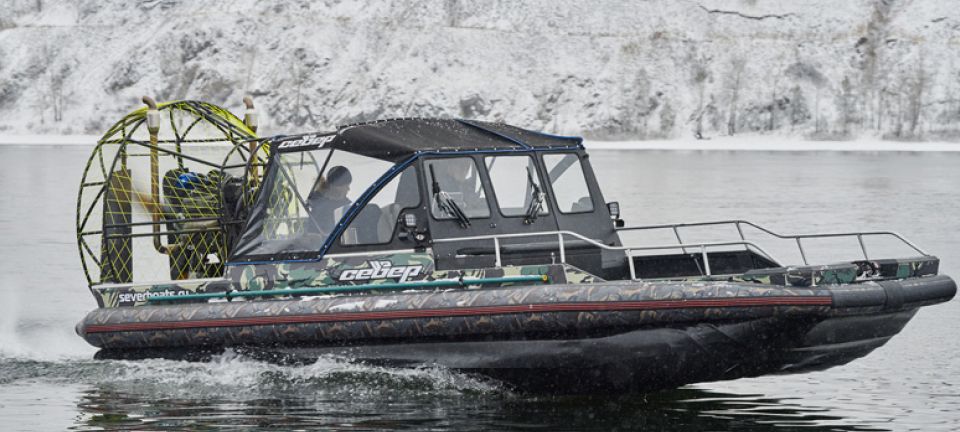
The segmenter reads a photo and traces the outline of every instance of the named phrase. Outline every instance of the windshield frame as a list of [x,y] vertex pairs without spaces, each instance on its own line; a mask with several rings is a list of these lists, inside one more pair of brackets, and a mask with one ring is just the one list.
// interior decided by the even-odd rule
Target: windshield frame
[[[357,198],[339,221],[317,251],[295,254],[283,253],[237,256],[235,244],[226,266],[266,264],[276,264],[288,262],[318,262],[337,244],[340,237],[363,207],[385,186],[405,169],[419,160],[429,157],[445,157],[485,155],[523,154],[538,155],[549,154],[557,152],[573,152],[580,155],[584,150],[580,143],[569,146],[537,149],[529,147],[522,148],[479,150],[457,150],[425,151],[417,152],[400,160],[387,170]],[[276,168],[274,158],[279,154],[286,154],[319,149],[323,147],[310,142],[310,146],[290,148],[280,148],[270,154],[270,159],[264,177],[264,185],[260,186],[254,196],[254,206],[258,205],[263,198],[267,176]],[[358,152],[353,152],[338,148],[337,150],[391,162],[391,160],[378,158]],[[428,194],[421,189],[421,206],[429,199]],[[422,170],[419,174],[421,188],[428,177]],[[247,232],[253,220],[249,218],[244,225],[243,233]],[[547,193],[546,205],[552,202],[552,188]],[[369,248],[377,245],[346,246],[352,248]]]
[[[323,159],[317,178],[321,177],[326,170],[335,152],[340,151],[358,156],[391,163],[391,161],[372,157],[364,154],[345,150],[310,146],[306,147],[282,149],[271,153],[261,186],[257,188],[248,217],[226,265],[244,265],[266,263],[316,261],[333,245],[356,215],[379,190],[414,161],[418,155],[412,156],[405,160],[390,166],[348,206],[340,219],[336,220],[332,230],[315,249],[300,251],[293,251],[239,254],[238,251],[246,239],[260,238],[262,234],[252,237],[251,231],[262,230],[263,214],[267,206],[262,201],[272,194],[279,175],[289,178],[289,174],[283,170],[283,164],[278,158],[292,154],[324,150],[330,151]],[[296,196],[297,200],[303,203],[302,197]],[[316,162],[320,162],[322,158],[316,158]]]

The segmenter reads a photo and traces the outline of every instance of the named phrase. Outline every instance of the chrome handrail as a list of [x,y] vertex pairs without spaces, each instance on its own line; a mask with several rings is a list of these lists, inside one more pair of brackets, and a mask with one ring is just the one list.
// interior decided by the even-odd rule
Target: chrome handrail
[[889,236],[897,239],[925,257],[930,255],[900,234],[892,231],[877,231],[853,232],[802,234],[788,235],[780,234],[757,224],[744,220],[726,220],[691,223],[667,224],[625,227],[616,228],[617,231],[629,231],[663,229],[671,229],[681,244],[679,228],[690,227],[697,227],[719,225],[735,225],[742,241],[746,239],[741,225],[747,225],[777,238],[796,241],[804,265],[809,265],[801,240],[815,238],[856,237],[859,243],[864,259],[869,260],[869,256],[863,240],[865,236]]
[[766,258],[779,265],[779,262],[761,247],[753,242],[747,240],[723,242],[709,242],[685,244],[643,245],[633,246],[611,246],[571,231],[563,230],[526,233],[495,234],[439,239],[434,239],[432,243],[449,243],[488,240],[492,240],[494,244],[495,266],[502,267],[501,239],[549,236],[557,236],[561,263],[566,263],[565,244],[564,236],[570,236],[584,241],[598,248],[614,251],[624,251],[626,255],[632,280],[637,280],[633,252],[643,250],[677,249],[686,250],[686,248],[699,248],[704,264],[706,275],[711,275],[707,248],[711,247],[740,245],[748,248],[753,247]]

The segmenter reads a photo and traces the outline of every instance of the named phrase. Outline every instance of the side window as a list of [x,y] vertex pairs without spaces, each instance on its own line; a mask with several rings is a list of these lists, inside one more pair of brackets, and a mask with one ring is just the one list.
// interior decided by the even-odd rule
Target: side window
[[589,192],[581,164],[577,155],[570,153],[562,154],[545,154],[543,158],[548,174],[558,207],[562,213],[574,213],[589,212],[594,209],[592,199]]
[[[340,220],[365,191],[371,185],[393,165],[389,162],[343,151],[334,151],[323,164],[324,172],[311,185],[308,193],[303,195],[309,207],[309,220],[306,226],[306,233],[318,233],[324,237],[330,234]],[[292,165],[299,164],[293,160]]]
[[482,218],[489,217],[490,213],[485,194],[478,172],[478,168],[473,159],[465,157],[433,159],[425,161],[426,170],[425,174],[429,192],[431,213],[436,219],[456,219],[456,211],[462,211],[467,218]]
[[534,213],[544,215],[548,213],[545,203],[545,195],[533,159],[529,156],[492,156],[485,158],[485,163],[496,197],[500,210],[504,216],[522,216]]
[[325,162],[330,155],[330,150],[318,150],[286,154],[281,154],[276,157],[272,183],[262,186],[269,191],[264,200],[266,206],[262,226],[262,239],[267,240],[296,241],[311,224],[305,222],[309,216],[309,208],[302,202],[309,194]]
[[403,209],[417,207],[420,202],[417,174],[415,166],[410,166],[384,186],[363,208],[343,233],[340,241],[342,245],[354,245],[383,244],[391,241],[400,213]]

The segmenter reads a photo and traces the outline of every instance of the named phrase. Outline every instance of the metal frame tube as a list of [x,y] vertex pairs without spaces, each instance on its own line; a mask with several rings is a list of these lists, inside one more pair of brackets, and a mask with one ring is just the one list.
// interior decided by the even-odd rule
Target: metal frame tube
[[632,249],[626,249],[625,252],[628,262],[628,264],[631,280],[637,280],[636,273],[635,264],[633,260]]
[[857,235],[858,241],[860,245],[865,260],[869,260],[867,250],[864,243],[863,236],[861,235]]
[[796,240],[796,243],[798,247],[801,256],[802,262],[803,260],[804,265],[809,265],[806,256],[804,249],[801,242],[801,238],[797,236]]
[[[674,226],[673,229],[676,239],[677,237],[678,244],[683,244],[683,242],[679,233],[678,227]],[[686,248],[681,247],[681,249],[682,253],[686,254],[687,253],[685,249]]]
[[[741,225],[739,221],[736,221],[735,224],[737,230],[739,234],[741,240],[746,240]],[[749,247],[745,246],[745,250],[749,250]]]
[[709,262],[709,258],[706,250],[706,246],[702,244],[700,245],[701,255],[704,263],[705,271],[706,275],[709,276],[712,274]]
[[564,241],[563,234],[562,232],[558,232],[557,237],[558,235],[558,238],[560,258],[561,263],[565,264],[566,262],[565,246]]
[[148,107],[146,115],[150,144],[150,200],[153,207],[150,211],[153,223],[153,246],[158,253],[165,254],[169,254],[173,246],[163,246],[160,234],[160,204],[158,135],[159,131],[159,112],[156,102],[148,96],[144,96],[143,101]]
[[433,243],[473,242],[493,239],[524,238],[528,237],[559,236],[561,252],[563,252],[563,236],[570,236],[584,241],[597,248],[614,251],[655,250],[674,250],[680,247],[690,248],[744,245],[754,248],[763,256],[779,266],[779,261],[754,242],[750,241],[710,242],[690,244],[673,244],[629,246],[610,246],[572,231],[565,230],[547,231],[539,232],[473,236],[439,239],[434,239]]
[[930,256],[930,254],[897,232],[891,231],[842,232],[833,233],[798,234],[790,235],[780,234],[762,226],[745,220],[736,219],[732,220],[726,220],[691,223],[667,224],[640,226],[622,227],[614,229],[617,231],[634,231],[664,229],[672,229],[676,232],[677,228],[699,226],[709,226],[731,224],[736,226],[741,236],[741,240],[746,240],[742,230],[742,225],[747,225],[774,237],[781,239],[787,239],[791,240],[817,238],[850,237],[856,236],[860,238],[870,236],[886,236],[893,237],[923,256]]
[[482,285],[525,282],[533,282],[550,283],[548,275],[525,275],[504,277],[425,281],[413,282],[331,286],[325,287],[289,289],[246,291],[236,291],[149,297],[147,302],[155,302],[220,298],[228,299],[247,297],[266,297],[300,295],[342,293],[385,290],[404,290],[414,288],[461,287],[473,285]]

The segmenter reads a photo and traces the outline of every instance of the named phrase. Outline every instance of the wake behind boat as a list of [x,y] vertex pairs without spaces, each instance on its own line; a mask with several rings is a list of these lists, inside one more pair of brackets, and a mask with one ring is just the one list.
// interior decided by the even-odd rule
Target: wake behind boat
[[[436,365],[495,378],[524,391],[560,393],[643,392],[697,382],[824,369],[860,358],[896,335],[922,306],[948,301],[957,289],[950,277],[938,275],[939,260],[894,232],[877,232],[783,235],[744,220],[629,227],[621,220],[618,203],[605,201],[580,138],[547,135],[499,123],[449,119],[399,119],[344,126],[335,131],[264,138],[256,137],[256,114],[250,101],[244,122],[223,109],[202,102],[182,101],[156,105],[149,100],[149,107],[130,114],[99,141],[82,181],[78,209],[78,243],[90,288],[99,305],[76,329],[104,358],[197,357],[231,348],[287,359],[313,359],[327,354],[362,362],[400,366]],[[849,239],[855,259],[814,265],[803,246],[822,239]],[[759,238],[795,243],[801,263],[787,266],[764,248]],[[909,255],[899,258],[872,257],[866,244],[878,237],[899,242]],[[686,229],[727,228],[734,236],[712,242],[683,242]],[[668,244],[624,243],[622,234],[664,232],[677,239]]]

